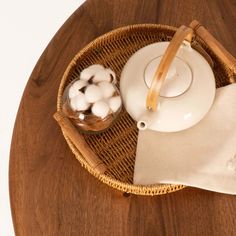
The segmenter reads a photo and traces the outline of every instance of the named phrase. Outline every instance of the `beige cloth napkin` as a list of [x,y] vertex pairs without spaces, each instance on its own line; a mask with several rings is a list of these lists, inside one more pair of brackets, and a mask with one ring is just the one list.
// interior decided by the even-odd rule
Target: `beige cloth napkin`
[[181,184],[224,193],[232,194],[236,194],[236,83],[217,89],[214,103],[211,109],[205,117],[198,124],[193,127],[183,131],[172,133],[165,133],[147,130],[145,131],[139,131],[134,174],[134,183],[144,185],[160,183],[166,183]]

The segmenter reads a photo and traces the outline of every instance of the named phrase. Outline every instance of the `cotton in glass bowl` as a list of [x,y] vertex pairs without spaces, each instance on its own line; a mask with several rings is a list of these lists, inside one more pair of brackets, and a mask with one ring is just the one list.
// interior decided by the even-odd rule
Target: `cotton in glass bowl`
[[62,110],[65,115],[78,127],[83,131],[88,132],[100,132],[110,127],[113,123],[117,117],[120,112],[122,107],[122,103],[120,93],[116,85],[117,84],[115,73],[109,68],[105,68],[101,65],[96,64],[88,67],[83,70],[80,74],[79,78],[71,82],[66,88],[63,95],[63,103]]

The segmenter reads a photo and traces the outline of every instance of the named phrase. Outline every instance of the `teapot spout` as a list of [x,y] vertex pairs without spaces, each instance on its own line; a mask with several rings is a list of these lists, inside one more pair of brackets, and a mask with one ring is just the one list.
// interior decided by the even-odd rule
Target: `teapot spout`
[[140,117],[138,120],[137,124],[137,128],[140,130],[144,130],[149,129],[150,126],[154,123],[155,123],[157,116],[157,112],[154,112],[150,110],[146,110]]

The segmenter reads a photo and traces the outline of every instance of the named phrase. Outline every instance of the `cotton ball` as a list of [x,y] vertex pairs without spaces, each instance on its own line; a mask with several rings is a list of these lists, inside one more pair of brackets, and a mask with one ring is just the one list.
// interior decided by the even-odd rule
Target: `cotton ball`
[[108,104],[106,102],[102,101],[97,101],[92,107],[92,113],[96,116],[103,118],[105,118],[108,114],[110,109],[109,108]]
[[103,70],[104,68],[104,66],[99,64],[95,64],[91,65],[87,68],[94,72],[95,72],[99,70]]
[[78,80],[74,82],[72,86],[75,87],[79,90],[84,87],[89,83],[86,82],[88,81]]
[[100,82],[98,85],[102,92],[103,98],[107,98],[112,97],[113,93],[114,95],[115,89],[115,88],[113,84],[108,82]]
[[105,70],[112,76],[111,82],[115,84],[117,83],[116,76],[115,72],[113,71],[109,68]]
[[103,81],[111,82],[111,77],[109,71],[108,72],[105,68],[104,70],[101,70],[97,71],[95,75],[94,74],[93,82],[96,83]]
[[94,73],[87,68],[83,70],[80,74],[80,79],[83,80],[88,81],[93,75],[94,77]]
[[82,80],[78,80],[76,81],[75,81],[69,89],[69,93],[68,94],[70,99],[78,95],[80,92],[79,90],[86,86],[87,85],[87,81]]
[[114,97],[110,98],[108,102],[109,104],[110,109],[115,113],[121,106],[121,97],[119,96]]
[[79,92],[78,95],[72,98],[71,98],[70,102],[71,108],[75,111],[83,111],[88,109],[90,105],[86,100],[85,95],[81,92]]
[[92,65],[88,67],[82,71],[81,71],[80,75],[80,79],[83,80],[87,81],[99,71],[104,70],[104,67],[103,66],[98,64],[93,64],[95,65]]
[[101,99],[102,99],[102,92],[100,88],[96,85],[92,84],[93,85],[88,85],[85,91],[85,95],[87,102],[92,103],[93,103]]

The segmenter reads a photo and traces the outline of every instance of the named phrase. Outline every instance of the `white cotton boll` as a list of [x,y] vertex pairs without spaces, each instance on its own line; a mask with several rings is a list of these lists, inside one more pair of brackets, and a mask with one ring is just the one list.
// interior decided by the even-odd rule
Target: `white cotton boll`
[[70,99],[78,95],[80,92],[79,90],[86,86],[87,85],[87,81],[81,80],[77,80],[79,81],[75,81],[69,89],[69,93],[68,94]]
[[95,116],[99,117],[104,118],[108,115],[110,109],[109,108],[108,104],[106,102],[102,101],[99,101],[95,103],[94,104],[92,107],[92,112]]
[[82,92],[78,92],[80,93],[76,96],[72,98],[71,98],[70,102],[71,108],[75,111],[83,111],[88,109],[90,105],[87,101],[86,102],[85,96]]
[[109,82],[111,81],[111,77],[109,72],[105,69],[103,70],[97,71],[95,75],[94,74],[93,82],[96,83],[103,81]]
[[109,102],[109,106],[111,110],[115,113],[121,106],[121,97],[119,96],[114,97],[110,98],[108,102]]
[[102,93],[101,89],[96,85],[92,84],[93,85],[88,85],[85,91],[85,95],[87,102],[92,103],[93,103],[101,99],[102,99],[103,96]]
[[116,76],[115,72],[113,71],[109,68],[105,70],[108,72],[110,73],[108,74],[111,74],[113,78],[111,82],[115,84],[117,83]]
[[115,89],[115,88],[113,84],[108,82],[100,82],[98,85],[102,92],[102,94],[103,98],[107,98],[112,97],[113,93],[114,95]]
[[104,68],[104,66],[99,64],[94,64],[90,66],[87,68],[94,72],[98,71],[99,70],[103,70]]
[[87,81],[99,71],[104,70],[104,67],[103,66],[98,64],[93,64],[95,65],[92,65],[86,68],[82,71],[81,71],[80,75],[80,79],[83,80]]
[[70,99],[78,95],[79,93],[78,89],[74,88],[76,87],[71,86],[69,89],[68,95]]
[[80,74],[80,79],[86,81],[88,81],[93,75],[94,77],[94,72],[90,70],[88,69],[90,68],[87,68],[83,70]]
[[78,80],[74,82],[72,86],[78,89],[79,90],[84,87],[87,86],[88,82],[87,84],[87,81],[82,80]]

